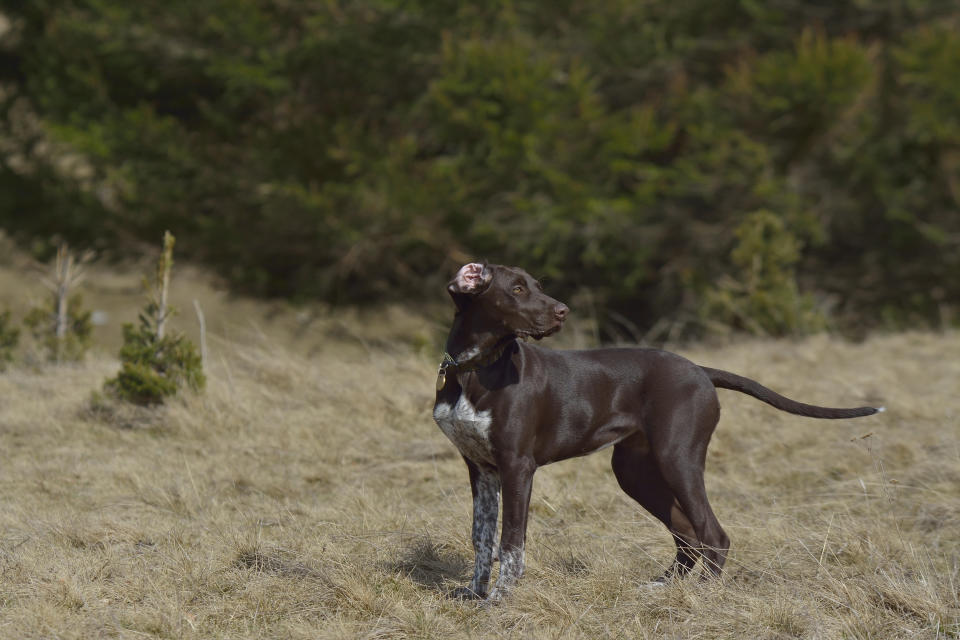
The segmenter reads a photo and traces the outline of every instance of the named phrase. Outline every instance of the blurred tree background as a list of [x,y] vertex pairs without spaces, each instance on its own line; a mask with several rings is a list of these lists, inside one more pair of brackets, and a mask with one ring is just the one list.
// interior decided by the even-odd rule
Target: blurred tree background
[[0,0],[0,227],[37,253],[52,253],[52,235],[117,256],[138,252],[169,228],[178,236],[181,256],[213,267],[240,292],[342,303],[435,299],[460,263],[475,258],[520,265],[541,278],[556,296],[592,307],[609,335],[628,325],[656,340],[669,330],[687,335],[734,329],[781,336],[829,327],[856,332],[873,327],[942,326],[960,323],[960,9],[953,0],[591,0],[454,2],[450,0]]

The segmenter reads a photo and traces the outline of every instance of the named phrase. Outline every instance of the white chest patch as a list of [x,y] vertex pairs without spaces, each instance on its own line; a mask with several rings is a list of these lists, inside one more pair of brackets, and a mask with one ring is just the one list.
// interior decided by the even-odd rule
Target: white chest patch
[[491,416],[489,411],[477,411],[462,392],[454,406],[442,402],[435,405],[433,415],[436,422],[444,433],[453,443],[463,455],[469,459],[490,464],[494,463],[490,438]]

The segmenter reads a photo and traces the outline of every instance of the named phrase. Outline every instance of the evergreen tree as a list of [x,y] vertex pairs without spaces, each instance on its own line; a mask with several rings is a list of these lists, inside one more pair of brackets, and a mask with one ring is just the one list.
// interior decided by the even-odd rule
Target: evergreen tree
[[127,401],[141,405],[161,404],[167,397],[174,395],[184,386],[197,391],[202,390],[206,381],[200,356],[192,343],[183,334],[167,332],[167,321],[175,312],[167,303],[172,259],[172,253],[175,240],[172,234],[165,232],[163,252],[158,261],[156,273],[152,281],[146,280],[144,284],[150,295],[150,300],[139,316],[139,326],[128,323],[123,326],[124,343],[120,351],[121,369],[116,377],[108,380],[104,385],[107,391]]
[[[950,27],[960,16],[960,5],[940,0],[800,2],[633,1],[468,3],[377,0],[298,4],[273,0],[214,0],[206,3],[51,0],[41,3],[0,0],[10,26],[0,49],[0,226],[44,252],[52,228],[76,242],[125,251],[171,227],[183,238],[180,254],[213,266],[241,291],[339,303],[418,298],[438,289],[458,264],[474,256],[521,265],[551,281],[551,290],[563,298],[589,287],[597,305],[649,327],[663,318],[695,317],[744,272],[734,255],[757,211],[768,211],[798,243],[791,269],[800,300],[835,298],[834,324],[849,327],[943,322],[960,301],[960,73],[960,35]],[[734,323],[787,334],[804,325],[775,315]],[[766,314],[771,309],[746,305],[741,312]]]

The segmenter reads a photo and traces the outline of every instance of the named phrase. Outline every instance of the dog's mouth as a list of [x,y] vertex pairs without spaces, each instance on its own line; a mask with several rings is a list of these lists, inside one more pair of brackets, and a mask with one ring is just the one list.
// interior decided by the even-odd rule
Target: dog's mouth
[[538,341],[544,338],[552,335],[560,331],[563,325],[563,321],[558,321],[552,326],[546,329],[519,329],[514,332],[519,337],[525,340],[531,338]]

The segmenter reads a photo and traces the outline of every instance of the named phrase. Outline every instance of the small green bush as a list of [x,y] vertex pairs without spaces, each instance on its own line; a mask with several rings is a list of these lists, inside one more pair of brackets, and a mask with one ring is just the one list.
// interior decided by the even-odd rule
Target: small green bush
[[123,325],[124,344],[120,352],[122,367],[116,378],[107,381],[106,389],[124,400],[141,405],[161,404],[167,397],[174,395],[183,385],[195,390],[203,390],[206,381],[200,357],[194,345],[182,335],[169,335],[159,338],[147,316],[141,315],[139,328],[130,323]]
[[53,362],[78,361],[82,359],[92,344],[92,332],[91,311],[82,309],[83,300],[80,294],[69,297],[66,334],[61,339],[56,336],[57,314],[57,297],[52,296],[48,305],[33,308],[24,319],[24,325],[29,328],[34,339],[40,346],[47,360]]
[[736,230],[737,244],[731,253],[731,261],[736,267],[736,275],[723,277],[706,293],[700,316],[721,327],[729,327],[760,335],[778,335],[805,334],[825,329],[826,321],[823,315],[815,306],[811,297],[800,292],[796,281],[795,266],[800,257],[801,243],[785,224],[781,217],[768,210],[760,210],[748,214]]
[[175,311],[167,305],[174,236],[167,231],[164,236],[163,251],[157,264],[155,276],[152,282],[146,279],[144,283],[150,297],[149,302],[139,316],[139,328],[129,323],[123,326],[124,343],[120,352],[122,367],[116,378],[109,379],[105,384],[105,390],[127,401],[144,406],[159,404],[185,386],[198,391],[204,387],[206,380],[202,370],[202,360],[195,347],[184,335],[165,332],[166,323]]
[[8,364],[13,361],[13,354],[19,340],[20,329],[10,326],[10,312],[6,311],[0,314],[0,371],[5,370]]

